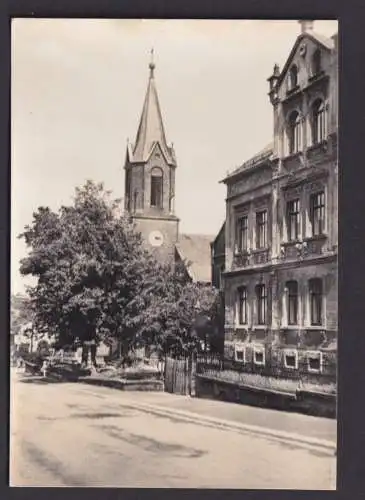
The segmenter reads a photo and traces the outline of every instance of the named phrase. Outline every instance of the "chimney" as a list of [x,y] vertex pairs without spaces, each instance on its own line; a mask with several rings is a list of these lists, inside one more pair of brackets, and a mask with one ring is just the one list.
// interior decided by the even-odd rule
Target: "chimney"
[[313,26],[314,22],[313,20],[302,20],[298,21],[301,26],[301,33],[303,33],[308,32],[313,30]]

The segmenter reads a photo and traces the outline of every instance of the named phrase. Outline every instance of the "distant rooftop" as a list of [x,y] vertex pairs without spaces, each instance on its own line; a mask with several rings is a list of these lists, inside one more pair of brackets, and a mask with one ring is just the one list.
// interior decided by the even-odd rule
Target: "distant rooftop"
[[176,249],[182,260],[186,260],[188,265],[187,267],[187,271],[191,278],[194,282],[207,283],[211,283],[211,242],[214,241],[216,235],[194,234],[180,234],[178,242],[176,245]]
[[239,174],[255,167],[263,162],[267,160],[272,156],[273,152],[273,143],[271,142],[256,154],[237,168],[231,172],[227,174],[227,176],[220,182],[224,182],[232,177],[234,177]]

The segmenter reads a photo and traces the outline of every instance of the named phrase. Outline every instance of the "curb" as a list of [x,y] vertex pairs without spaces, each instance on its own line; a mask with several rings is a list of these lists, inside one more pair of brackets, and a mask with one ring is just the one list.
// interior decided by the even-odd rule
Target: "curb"
[[122,406],[126,406],[153,414],[173,418],[180,418],[188,422],[218,429],[243,433],[267,438],[273,440],[312,449],[316,449],[330,455],[335,455],[337,447],[334,442],[317,438],[312,438],[297,434],[246,424],[242,424],[234,422],[201,415],[191,412],[187,412],[180,410],[171,410],[164,407],[145,404],[141,404],[131,400],[127,401],[123,401]]
[[160,406],[137,402],[132,399],[124,399],[120,402],[121,406],[135,409],[155,415],[171,418],[179,418],[187,422],[222,430],[238,432],[244,434],[249,434],[279,442],[294,445],[305,448],[309,448],[332,456],[336,454],[337,447],[335,442],[318,438],[308,437],[298,434],[247,424],[243,424],[227,420],[220,419],[178,409],[172,409]]

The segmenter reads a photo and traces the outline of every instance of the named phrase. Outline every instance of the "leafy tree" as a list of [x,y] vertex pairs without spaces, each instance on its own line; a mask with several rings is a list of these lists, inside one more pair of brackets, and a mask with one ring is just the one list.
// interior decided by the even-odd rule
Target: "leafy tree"
[[21,261],[21,274],[35,276],[38,282],[27,290],[34,313],[34,323],[37,331],[55,335],[59,346],[81,342],[117,339],[125,353],[134,345],[147,344],[156,346],[161,350],[173,346],[183,350],[190,350],[198,344],[203,328],[194,327],[197,318],[206,317],[208,322],[214,319],[217,302],[217,292],[210,287],[202,287],[187,280],[185,269],[158,262],[143,246],[141,235],[135,231],[131,219],[117,215],[120,209],[120,200],[112,200],[109,192],[104,191],[103,185],[89,181],[81,188],[76,189],[73,206],[64,206],[56,213],[45,207],[40,207],[33,215],[33,223],[19,236],[24,239],[29,250],[28,256]]
[[187,279],[185,270],[183,266],[174,269],[161,263],[157,272],[146,280],[140,294],[135,299],[138,305],[139,314],[132,317],[133,324],[137,332],[136,341],[142,344],[152,345],[161,352],[171,349],[179,353],[190,352],[196,348],[202,338],[206,341],[206,334],[211,335],[215,319],[218,312],[219,297],[217,291],[209,286],[202,286]]
[[134,311],[133,300],[141,289],[145,277],[155,272],[155,262],[151,255],[144,249],[140,234],[135,231],[129,218],[118,216],[119,200],[111,200],[110,193],[104,191],[103,185],[88,181],[84,187],[77,189],[73,205],[61,208],[57,214],[48,208],[41,207],[33,216],[33,223],[19,236],[25,240],[30,251],[28,256],[22,260],[20,270],[23,275],[32,275],[38,278],[35,286],[28,288],[35,314],[35,322],[38,330],[45,330],[56,335],[60,345],[71,344],[76,338],[83,342],[107,336],[122,340],[127,345],[130,341],[130,316]]

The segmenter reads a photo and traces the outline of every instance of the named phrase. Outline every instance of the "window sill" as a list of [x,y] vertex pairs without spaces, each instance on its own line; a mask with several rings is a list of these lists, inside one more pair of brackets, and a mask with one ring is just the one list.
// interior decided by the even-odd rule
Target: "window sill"
[[281,242],[281,246],[287,247],[288,246],[294,246],[298,244],[302,244],[302,240],[300,239],[294,239],[296,240],[285,241]]
[[312,75],[308,78],[308,82],[311,83],[315,81],[320,80],[323,76],[324,78],[325,74],[324,70],[322,70],[318,72],[317,73]]
[[327,139],[324,139],[307,147],[307,156],[316,151],[319,150],[326,152],[328,148],[328,143]]
[[253,325],[252,328],[253,331],[258,330],[268,330],[268,325]]
[[296,151],[291,153],[290,153],[284,157],[283,158],[283,162],[285,163],[287,161],[298,158],[299,157],[302,155],[303,151]]
[[300,89],[299,85],[296,85],[296,86],[292,88],[287,90],[286,93],[287,96],[293,95],[294,94],[300,90]]
[[251,250],[251,254],[255,254],[267,251],[271,250],[270,249],[269,247],[263,247],[261,248],[256,248]]
[[235,251],[234,253],[234,257],[240,257],[244,256],[245,257],[249,257],[251,255],[251,251],[247,250],[242,250],[244,251]]
[[306,237],[303,238],[303,242],[308,242],[315,241],[324,240],[329,236],[325,233],[322,233],[322,234]]
[[325,331],[326,329],[324,325],[308,325],[303,328],[306,330],[321,331]]
[[284,325],[280,327],[282,328],[279,328],[283,331],[290,330],[298,330],[300,329],[300,325],[296,324],[298,325]]
[[287,370],[291,370],[293,371],[298,370],[298,366],[296,365],[297,366],[286,365],[284,362],[284,368]]

